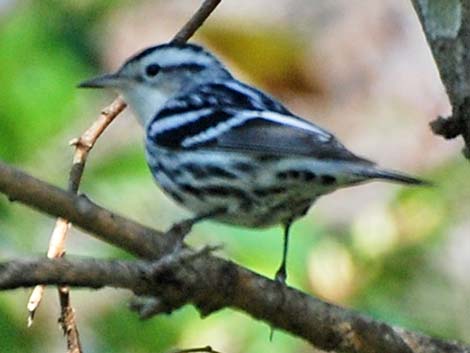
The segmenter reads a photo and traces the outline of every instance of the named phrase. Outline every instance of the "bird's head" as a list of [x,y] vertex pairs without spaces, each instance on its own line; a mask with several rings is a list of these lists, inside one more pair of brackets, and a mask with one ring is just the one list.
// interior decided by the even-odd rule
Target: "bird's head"
[[122,94],[125,100],[138,116],[139,120],[144,126],[161,108],[171,98],[199,84],[230,77],[230,73],[225,69],[218,59],[200,46],[192,44],[181,44],[169,43],[148,48],[131,57],[115,72],[90,79],[81,83],[78,87],[91,88],[111,88]]

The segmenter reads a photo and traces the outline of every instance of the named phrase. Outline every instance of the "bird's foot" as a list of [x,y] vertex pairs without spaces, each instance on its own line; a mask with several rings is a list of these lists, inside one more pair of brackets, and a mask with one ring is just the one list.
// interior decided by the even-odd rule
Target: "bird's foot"
[[275,281],[284,286],[286,286],[286,282],[287,276],[285,268],[283,268],[281,267],[276,273],[275,277]]
[[181,242],[183,241],[185,237],[191,230],[196,221],[194,219],[188,219],[177,223],[172,226],[165,234],[165,235],[173,238]]
[[190,232],[193,226],[196,222],[194,218],[188,219],[174,224],[165,234],[165,236],[170,237],[173,251],[177,251],[182,248],[182,245],[185,238]]
[[175,249],[177,250],[181,248],[184,240],[187,235],[191,232],[193,226],[197,223],[204,220],[218,215],[226,212],[226,208],[221,208],[205,213],[201,214],[189,219],[184,220],[175,224],[164,234],[171,239]]
[[[284,266],[280,266],[282,267],[277,271],[274,279],[280,286],[285,287],[287,286],[286,281],[287,277],[286,270]],[[270,326],[270,330],[269,341],[272,342],[273,340],[275,330],[275,326]],[[283,293],[282,296],[282,301],[281,305],[283,305],[285,301],[285,297]]]

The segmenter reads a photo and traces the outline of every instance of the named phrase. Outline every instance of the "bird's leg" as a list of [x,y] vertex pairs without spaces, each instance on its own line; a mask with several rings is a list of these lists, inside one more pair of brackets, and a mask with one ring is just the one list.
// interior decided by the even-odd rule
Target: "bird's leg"
[[175,224],[166,232],[166,236],[168,236],[174,239],[177,246],[181,245],[187,235],[195,224],[206,219],[211,218],[226,212],[226,208],[220,208],[209,212],[202,213],[192,218],[181,221]]
[[[292,222],[292,220],[290,220],[284,224],[284,235],[283,252],[282,261],[280,266],[275,275],[275,279],[281,286],[285,286],[286,284],[287,273],[286,268],[288,249],[289,233]],[[270,333],[269,340],[272,342],[275,328],[272,326],[270,326]],[[284,294],[282,294],[282,298],[281,305],[284,305],[285,298]]]
[[177,239],[178,242],[182,242],[187,234],[191,231],[193,225],[200,221],[201,221],[205,218],[199,215],[194,217],[193,217],[179,222],[174,224],[166,233],[166,237],[167,236]]
[[279,283],[285,284],[286,282],[287,275],[286,266],[288,250],[289,235],[290,227],[292,223],[292,220],[290,220],[284,224],[284,234],[283,253],[281,265],[276,273],[275,277],[276,281],[281,282]]

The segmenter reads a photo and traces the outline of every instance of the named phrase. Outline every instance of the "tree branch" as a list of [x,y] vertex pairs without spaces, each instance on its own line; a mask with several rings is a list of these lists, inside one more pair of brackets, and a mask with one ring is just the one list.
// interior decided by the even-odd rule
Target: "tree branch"
[[199,27],[201,27],[204,22],[215,9],[219,4],[222,0],[206,0],[196,12],[190,19],[178,32],[171,41],[174,43],[184,43],[192,37]]
[[440,117],[430,124],[433,132],[448,139],[462,136],[466,146],[464,150],[465,155],[470,159],[470,56],[468,52],[470,45],[470,2],[466,0],[411,0],[417,13],[438,68],[442,80],[446,88],[453,110],[452,116],[447,118]]
[[143,226],[111,212],[94,204],[84,195],[79,196],[35,179],[20,171],[0,162],[0,190],[8,196],[11,201],[19,201],[53,216],[67,219],[84,230],[94,234],[100,234],[100,239],[125,250],[137,256],[145,258],[154,258],[162,254],[166,242],[164,238],[159,237],[162,233]]
[[[257,319],[265,321],[274,327],[282,329],[305,339],[320,349],[355,353],[374,352],[400,353],[429,352],[470,352],[469,347],[456,343],[442,341],[394,327],[359,314],[353,311],[329,304],[254,273],[233,263],[211,255],[193,257],[189,267],[186,261],[184,266],[171,264],[166,270],[153,277],[150,287],[137,285],[137,293],[149,293],[153,296],[161,299],[167,309],[174,309],[191,302],[205,315],[224,307],[231,307],[245,312]],[[69,219],[77,226],[94,234],[97,238],[117,246],[145,259],[156,259],[171,249],[168,240],[159,232],[117,215],[96,205],[83,196],[77,196],[40,181],[0,162],[0,191],[9,197],[54,216]],[[88,262],[43,259],[36,261],[22,261],[2,264],[0,268],[0,287],[9,288],[39,284],[64,284],[75,286],[100,287],[104,285],[116,286],[116,276],[122,276],[120,284],[138,280],[142,270],[142,262],[125,262],[111,262],[110,268],[97,266],[102,263],[95,260]],[[112,266],[120,266],[118,271]],[[11,278],[16,281],[13,286]]]

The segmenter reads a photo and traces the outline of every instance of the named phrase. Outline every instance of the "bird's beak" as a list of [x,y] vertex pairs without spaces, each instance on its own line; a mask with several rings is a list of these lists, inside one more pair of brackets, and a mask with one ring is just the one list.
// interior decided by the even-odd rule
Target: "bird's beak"
[[107,74],[96,77],[85,81],[80,83],[78,86],[80,88],[114,88],[119,87],[122,83],[123,80],[121,76],[117,73],[112,73],[114,74]]

